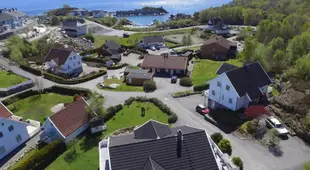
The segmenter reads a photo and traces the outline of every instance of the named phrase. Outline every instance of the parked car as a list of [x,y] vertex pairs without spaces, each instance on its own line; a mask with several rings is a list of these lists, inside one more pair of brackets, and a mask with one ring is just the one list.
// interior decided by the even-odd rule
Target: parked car
[[209,109],[207,109],[204,105],[200,104],[196,106],[196,112],[201,113],[199,114],[205,115],[209,113],[210,112]]
[[152,46],[149,48],[153,51],[156,51],[156,48],[153,46]]
[[171,79],[171,83],[177,83],[177,76],[172,76]]
[[266,126],[272,128],[276,129],[279,135],[287,135],[289,132],[279,120],[272,116],[268,117],[266,119]]

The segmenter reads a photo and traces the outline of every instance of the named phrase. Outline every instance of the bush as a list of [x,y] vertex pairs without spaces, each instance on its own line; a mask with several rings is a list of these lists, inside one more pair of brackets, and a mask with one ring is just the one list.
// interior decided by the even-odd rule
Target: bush
[[253,134],[257,132],[259,126],[258,122],[259,121],[255,119],[251,121],[249,121],[246,125],[246,130],[249,134]]
[[178,118],[176,114],[173,114],[169,116],[168,119],[168,123],[171,124],[176,122]]
[[202,84],[198,85],[195,85],[193,89],[195,91],[199,91],[208,90],[209,88],[209,84]]
[[128,98],[127,101],[126,99],[124,104],[129,106],[130,105],[135,101],[135,98],[133,97]]
[[87,76],[74,79],[65,79],[56,75],[50,73],[44,72],[43,71],[44,78],[48,79],[49,80],[53,81],[57,83],[64,84],[77,84],[89,81],[90,80],[97,78],[106,74],[106,71],[104,70],[100,70],[100,71],[91,75],[89,75]]
[[191,78],[188,77],[184,77],[180,79],[180,85],[183,86],[188,87],[192,86],[192,82]]
[[35,75],[40,76],[42,75],[41,71],[37,69],[35,69],[31,67],[24,65],[20,65],[20,68]]
[[151,80],[147,80],[143,82],[143,88],[145,92],[152,92],[156,90],[156,85],[155,81]]
[[306,118],[306,125],[309,130],[310,128],[310,116],[309,114]]
[[202,92],[195,92],[192,90],[187,90],[189,91],[176,92],[171,95],[175,98],[184,97],[196,94],[200,94]]
[[211,139],[217,144],[219,144],[219,142],[223,139],[223,135],[220,133],[214,133],[211,135]]
[[127,63],[123,63],[121,64],[117,64],[107,67],[107,69],[111,70],[120,69],[126,66],[128,66],[128,64]]
[[106,62],[107,60],[108,62],[109,58],[98,58],[88,57],[84,57],[81,59],[85,62],[92,62],[105,64]]
[[228,153],[226,154],[230,155],[232,154],[232,147],[230,141],[227,139],[222,139],[218,144],[219,149],[224,153]]
[[109,120],[116,115],[116,113],[120,111],[120,109],[121,111],[123,107],[122,104],[119,104],[115,106],[111,106],[106,109],[106,112],[104,116],[104,120],[107,121]]
[[120,111],[121,109],[122,111],[123,105],[121,104],[119,104],[115,106],[116,112]]
[[39,169],[44,169],[52,162],[61,154],[66,150],[66,146],[61,140],[57,140],[57,141],[51,143],[38,150],[31,151],[31,152],[22,159],[16,164],[12,167],[9,169],[14,170],[20,170]]
[[232,161],[236,166],[240,168],[240,170],[243,170],[243,162],[240,157],[234,157],[233,156]]
[[83,36],[88,40],[90,40],[93,44],[95,41],[95,39],[91,33],[90,31],[89,33],[88,33],[85,35]]

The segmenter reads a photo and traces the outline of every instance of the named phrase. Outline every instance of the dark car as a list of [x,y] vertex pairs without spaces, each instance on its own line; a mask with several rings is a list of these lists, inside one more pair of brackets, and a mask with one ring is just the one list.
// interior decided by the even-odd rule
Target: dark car
[[171,83],[177,83],[177,76],[172,76],[171,79]]
[[201,113],[199,114],[205,115],[209,113],[209,109],[207,109],[204,105],[200,104],[196,106],[196,112]]

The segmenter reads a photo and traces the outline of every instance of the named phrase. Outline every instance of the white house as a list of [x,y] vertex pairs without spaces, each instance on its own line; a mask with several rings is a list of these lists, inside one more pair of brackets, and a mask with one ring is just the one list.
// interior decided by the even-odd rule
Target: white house
[[25,22],[26,14],[23,13],[19,11],[18,12],[16,8],[12,8],[8,9],[0,9],[0,32],[4,32],[3,31],[15,29],[15,28],[23,26]]
[[23,144],[38,132],[39,132],[40,128],[40,123],[35,121],[29,120],[31,123],[22,120],[22,118],[12,115],[14,114],[0,102],[0,159],[1,159],[7,155],[12,151]]
[[209,84],[209,106],[212,108],[219,106],[223,106],[232,110],[235,111],[241,108],[247,108],[249,104],[259,102],[260,98],[267,93],[268,86],[271,82],[271,80],[259,62],[248,64],[244,64],[244,66],[239,68],[226,63],[223,63],[220,67],[217,72],[218,76],[208,82]]
[[66,34],[71,37],[75,37],[79,36],[84,35],[87,33],[87,25],[84,23],[80,23],[79,21],[75,20],[70,20],[62,22],[61,27],[63,31],[65,31]]
[[109,16],[108,12],[103,10],[100,10],[96,12],[93,16],[95,18],[102,18],[106,16]]
[[160,48],[165,47],[164,40],[163,36],[159,35],[156,35],[152,36],[146,36],[141,39],[141,41],[136,44],[138,46],[142,48],[143,48],[147,49],[152,47],[156,47]]
[[48,70],[53,72],[56,74],[70,75],[79,74],[83,71],[82,65],[82,61],[81,56],[78,55],[75,51],[68,49],[50,49],[49,53],[47,55],[44,60],[44,70]]
[[86,101],[82,98],[66,106],[58,112],[48,118],[47,119],[43,125],[43,132],[41,136],[42,141],[49,143],[55,140],[60,139],[61,139],[66,143],[70,142],[70,141],[83,132],[88,129],[89,125],[89,122],[92,118],[97,116],[95,112],[91,111],[88,110],[89,107]]

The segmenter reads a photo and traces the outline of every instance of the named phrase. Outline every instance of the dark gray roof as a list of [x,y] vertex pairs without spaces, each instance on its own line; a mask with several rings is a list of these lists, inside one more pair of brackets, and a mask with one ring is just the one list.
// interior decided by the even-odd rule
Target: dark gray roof
[[269,77],[262,67],[259,62],[255,62],[251,64],[246,64],[245,66],[226,72],[226,74],[232,84],[240,97],[245,95],[248,94],[248,95],[252,100],[258,98],[261,94],[261,90],[260,92],[259,87],[262,87],[271,83],[271,81]]
[[[170,129],[168,125],[157,122],[152,120],[147,122],[143,125],[134,131],[135,138],[138,139],[155,139],[160,138],[167,135],[171,133]],[[128,77],[130,75],[129,73]]]
[[6,13],[14,17],[20,17],[18,18],[26,16],[26,14],[20,11],[14,10],[15,11],[12,10],[10,11],[6,11]]
[[119,44],[112,40],[108,41],[102,46],[106,49],[112,49],[119,50],[121,47]]
[[115,60],[121,59],[121,53],[115,53],[117,54],[112,54],[110,57],[110,59],[117,59]]
[[140,74],[148,73],[148,70],[142,69],[137,69],[125,68],[127,69],[123,72],[128,73],[132,73],[130,72],[137,73],[142,73]]
[[164,40],[163,36],[159,35],[154,35],[156,36],[147,36],[143,37],[143,42],[146,43],[153,43],[160,42],[160,43],[164,42]]
[[222,62],[222,64],[217,71],[216,74],[220,75],[221,74],[228,71],[235,69],[239,68],[238,67],[234,65],[229,64],[224,62],[223,64]]
[[144,73],[130,72],[127,76],[127,78],[131,78],[144,79],[148,79],[146,80],[152,79],[152,78],[154,74],[155,73]]
[[142,169],[143,170],[167,170],[164,168],[160,165],[154,160],[150,157],[148,157],[146,162]]
[[[158,170],[188,170],[192,169],[198,170],[202,169],[215,170],[219,170],[219,169],[214,156],[213,151],[210,145],[209,140],[204,130],[194,128],[187,126],[183,126],[171,128],[164,126],[156,122],[155,125],[149,122],[140,127],[140,129],[146,130],[150,130],[151,135],[146,133],[144,133],[138,140],[133,133],[131,134],[114,137],[109,137],[109,148],[111,169],[116,170],[122,170],[126,169],[137,170],[141,170],[153,165],[151,168]],[[181,154],[178,158],[177,151],[177,142],[176,135],[178,130],[182,130],[183,136]],[[168,129],[170,129],[170,133],[168,133]],[[137,134],[141,135],[142,133]],[[153,138],[157,136],[157,138]]]
[[4,13],[0,13],[0,21],[4,21],[14,19],[14,17],[8,14]]
[[53,60],[58,66],[63,65],[67,60],[71,53],[71,52],[75,52],[70,49],[57,49],[51,48],[53,49],[50,49],[48,54],[47,55],[44,60],[45,62]]

